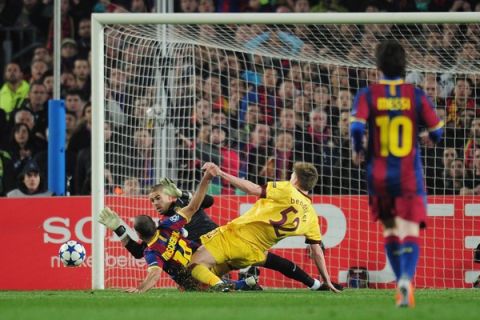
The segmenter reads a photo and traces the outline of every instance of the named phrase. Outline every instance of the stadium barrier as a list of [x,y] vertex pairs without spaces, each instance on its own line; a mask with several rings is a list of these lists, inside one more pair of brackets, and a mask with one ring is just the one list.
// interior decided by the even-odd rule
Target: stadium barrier
[[[2,234],[3,244],[0,249],[0,290],[87,289],[91,287],[91,197],[59,197],[48,198],[0,199]],[[416,285],[420,287],[443,288],[470,288],[480,273],[480,266],[474,264],[473,251],[480,241],[480,197],[464,197],[460,200],[453,197],[429,197],[428,226],[423,237],[423,250],[416,277]],[[362,263],[368,269],[370,287],[384,288],[392,286],[393,274],[384,257],[378,224],[368,222],[368,211],[354,212],[352,202],[367,202],[366,196],[314,196],[313,201],[319,216],[329,269],[333,279],[345,283],[349,267]],[[224,196],[216,198],[216,205],[208,211],[218,223],[227,223],[226,218],[239,212],[244,213],[256,199],[246,196]],[[317,275],[302,238],[288,238],[278,243],[274,250],[278,253],[299,263],[306,271]],[[84,243],[89,257],[80,268],[67,268],[62,265],[57,255],[60,245],[71,238]],[[135,260],[125,251],[123,255],[115,255],[105,252],[105,267],[145,268],[143,260]],[[299,287],[296,283],[267,271],[262,271],[261,284],[267,287]],[[159,286],[172,287],[173,283],[166,277],[159,282]],[[107,241],[119,241],[109,233]],[[137,201],[148,201],[145,197]]]

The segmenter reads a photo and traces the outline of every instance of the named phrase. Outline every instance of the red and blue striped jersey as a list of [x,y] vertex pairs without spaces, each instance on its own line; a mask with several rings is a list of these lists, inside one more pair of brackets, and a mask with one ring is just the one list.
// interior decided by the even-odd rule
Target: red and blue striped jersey
[[149,268],[156,267],[162,268],[166,272],[167,272],[174,281],[179,282],[177,278],[178,274],[185,270],[186,265],[190,262],[192,254],[198,246],[196,243],[190,241],[182,236],[181,229],[189,222],[181,213],[177,213],[158,222],[158,228],[152,240],[147,243],[147,247],[144,251],[144,256]]
[[402,79],[382,80],[378,83],[365,88],[358,92],[354,102],[351,122],[353,131],[355,124],[368,125],[368,150],[366,156],[366,160],[369,194],[374,195],[382,195],[398,196],[410,194],[425,195],[425,190],[420,150],[418,143],[418,136],[420,128],[425,127],[429,130],[431,138],[440,139],[443,124],[436,115],[433,105],[422,90],[411,84],[404,83]]

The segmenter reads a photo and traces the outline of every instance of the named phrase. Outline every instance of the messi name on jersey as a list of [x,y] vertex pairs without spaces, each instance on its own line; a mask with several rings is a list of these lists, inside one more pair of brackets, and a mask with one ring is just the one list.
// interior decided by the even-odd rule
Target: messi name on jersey
[[391,98],[381,97],[377,99],[377,106],[379,111],[397,110],[401,111],[402,110],[410,110],[411,108],[411,99],[406,97],[395,97]]
[[165,250],[162,254],[162,258],[166,261],[170,260],[175,252],[176,248],[176,246],[180,237],[180,235],[179,231],[173,231],[170,236],[168,241],[167,246]]

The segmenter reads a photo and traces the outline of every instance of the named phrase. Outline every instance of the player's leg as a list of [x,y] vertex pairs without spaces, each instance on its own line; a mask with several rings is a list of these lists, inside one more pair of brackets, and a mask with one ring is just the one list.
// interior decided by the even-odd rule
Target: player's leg
[[402,244],[402,256],[401,254],[402,273],[397,285],[400,296],[397,305],[401,307],[415,307],[414,290],[412,283],[415,273],[419,257],[419,230],[420,228],[418,223],[405,220],[397,216],[396,221],[399,230],[400,236],[403,239]]
[[223,283],[223,281],[211,270],[216,264],[215,258],[213,256],[205,247],[206,246],[202,246],[193,254],[192,259],[189,265],[189,269],[193,277],[200,282],[205,284],[211,287]]
[[417,195],[405,195],[396,199],[395,210],[396,208],[396,218],[395,222],[402,242],[401,268],[402,272],[397,286],[401,299],[397,304],[402,307],[412,307],[415,305],[412,282],[415,274],[420,252],[419,241],[420,226],[423,225],[426,219],[426,200],[425,196]]
[[401,238],[399,236],[394,217],[382,220],[383,227],[384,229],[383,233],[384,239],[384,248],[386,255],[395,275],[396,281],[400,279],[402,271],[402,262],[401,258],[402,250]]
[[320,289],[321,285],[320,281],[311,277],[302,269],[297,265],[291,261],[268,251],[266,261],[262,267],[280,272],[285,276],[289,278],[293,279],[302,283],[312,290],[316,290]]
[[395,214],[394,200],[392,197],[386,196],[370,196],[371,211],[375,220],[380,220],[383,226],[384,247],[385,253],[395,275],[397,282],[401,275],[401,240],[399,236],[397,226],[396,227],[394,212]]

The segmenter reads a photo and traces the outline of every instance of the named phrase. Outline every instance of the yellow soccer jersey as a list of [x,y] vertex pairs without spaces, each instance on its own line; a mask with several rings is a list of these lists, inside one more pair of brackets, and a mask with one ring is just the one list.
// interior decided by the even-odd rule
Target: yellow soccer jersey
[[243,215],[231,221],[226,228],[233,228],[236,232],[238,236],[263,250],[267,250],[283,238],[291,236],[300,236],[302,235],[306,237],[306,243],[312,244],[321,242],[321,234],[317,215],[312,205],[312,201],[309,197],[298,190],[288,181],[283,181],[279,182],[269,182],[263,192],[261,197],[254,205],[254,206]]

